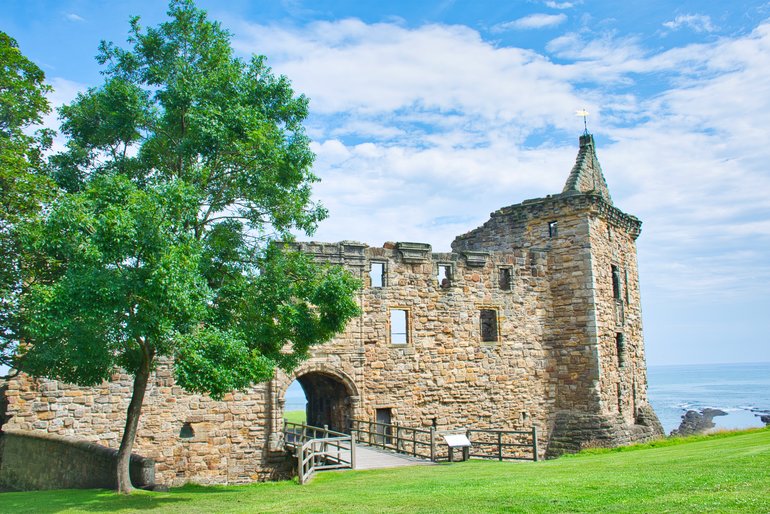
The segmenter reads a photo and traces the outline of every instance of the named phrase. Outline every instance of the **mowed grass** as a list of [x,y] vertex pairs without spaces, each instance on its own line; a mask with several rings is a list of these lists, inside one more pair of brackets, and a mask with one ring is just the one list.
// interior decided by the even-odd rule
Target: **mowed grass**
[[294,423],[300,423],[304,424],[306,420],[306,414],[305,410],[295,410],[291,411],[284,411],[284,419],[289,422]]
[[187,486],[164,493],[139,492],[126,498],[104,490],[56,491],[0,494],[0,512],[134,512],[141,511],[194,513],[233,512],[517,512],[770,512],[770,429],[677,441],[630,451],[595,452],[543,462],[505,463],[482,461],[381,470],[320,473],[308,485],[300,486],[293,481],[222,487]]

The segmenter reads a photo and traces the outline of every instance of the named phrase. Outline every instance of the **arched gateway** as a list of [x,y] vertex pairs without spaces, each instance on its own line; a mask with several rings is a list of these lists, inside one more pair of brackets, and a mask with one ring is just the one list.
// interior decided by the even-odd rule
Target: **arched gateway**
[[[291,375],[286,375],[280,379],[279,391],[281,400],[279,404],[281,409],[285,409],[285,397],[287,389],[294,379],[298,381],[304,392],[307,400],[306,413],[307,424],[322,427],[327,425],[329,429],[341,432],[349,432],[350,419],[354,417],[354,411],[359,399],[358,389],[352,379],[343,372],[321,363],[315,363],[309,366],[304,366]],[[279,419],[283,416],[281,411]]]

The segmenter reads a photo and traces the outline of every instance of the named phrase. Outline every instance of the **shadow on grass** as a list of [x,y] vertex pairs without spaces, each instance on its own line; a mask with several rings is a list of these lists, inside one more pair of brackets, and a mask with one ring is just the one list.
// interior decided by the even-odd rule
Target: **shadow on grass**
[[0,512],[17,513],[33,512],[38,513],[54,513],[69,510],[75,510],[91,512],[113,512],[123,510],[127,512],[150,510],[191,501],[191,499],[171,492],[165,493],[153,493],[142,491],[138,491],[129,495],[122,495],[113,491],[103,490],[48,490],[28,492],[10,492],[0,493]]

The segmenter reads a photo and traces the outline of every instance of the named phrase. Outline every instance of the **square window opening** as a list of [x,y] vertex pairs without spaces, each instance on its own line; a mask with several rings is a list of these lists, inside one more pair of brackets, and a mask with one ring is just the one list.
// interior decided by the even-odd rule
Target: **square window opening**
[[548,224],[549,237],[553,238],[558,236],[558,221],[549,221]]
[[445,289],[450,287],[452,283],[452,274],[451,265],[443,264],[439,264],[437,268],[437,282],[442,289]]
[[371,262],[369,276],[370,274],[371,288],[380,288],[384,287],[385,283],[385,263],[381,262]]
[[499,286],[501,290],[512,290],[512,268],[500,268],[499,273]]
[[481,336],[482,342],[498,342],[498,335],[497,312],[495,309],[481,309],[480,314],[480,320]]
[[403,309],[390,309],[390,334],[391,344],[396,345],[403,345],[408,344],[409,340],[408,333],[408,312]]

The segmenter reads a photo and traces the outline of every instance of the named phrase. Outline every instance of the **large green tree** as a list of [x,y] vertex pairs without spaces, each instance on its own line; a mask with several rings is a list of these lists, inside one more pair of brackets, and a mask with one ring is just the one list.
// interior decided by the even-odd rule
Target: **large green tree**
[[43,203],[50,199],[53,189],[45,173],[43,153],[50,145],[51,133],[43,129],[31,133],[32,128],[42,122],[42,116],[51,111],[46,96],[50,89],[45,83],[43,71],[22,54],[15,40],[0,30],[0,367],[16,367],[15,359],[18,354],[18,300],[24,285],[24,276],[29,263],[21,248],[19,235],[20,227],[40,214]]
[[62,133],[68,137],[67,151],[51,158],[52,175],[63,192],[43,221],[27,228],[30,253],[40,256],[34,282],[22,305],[29,348],[22,358],[24,371],[83,385],[99,384],[119,367],[134,375],[134,385],[118,456],[118,488],[130,492],[129,459],[151,370],[158,357],[173,357],[177,382],[189,391],[211,394],[214,398],[272,377],[277,367],[289,371],[308,355],[310,346],[330,340],[358,310],[353,295],[359,283],[339,267],[325,267],[277,242],[291,240],[293,229],[311,233],[327,212],[311,201],[312,156],[302,124],[307,114],[307,99],[294,95],[287,78],[274,76],[261,56],[244,61],[233,56],[229,34],[187,0],[171,1],[168,21],[154,28],[143,29],[138,18],[132,18],[128,49],[102,42],[97,60],[104,66],[105,83],[84,93],[61,111]]

